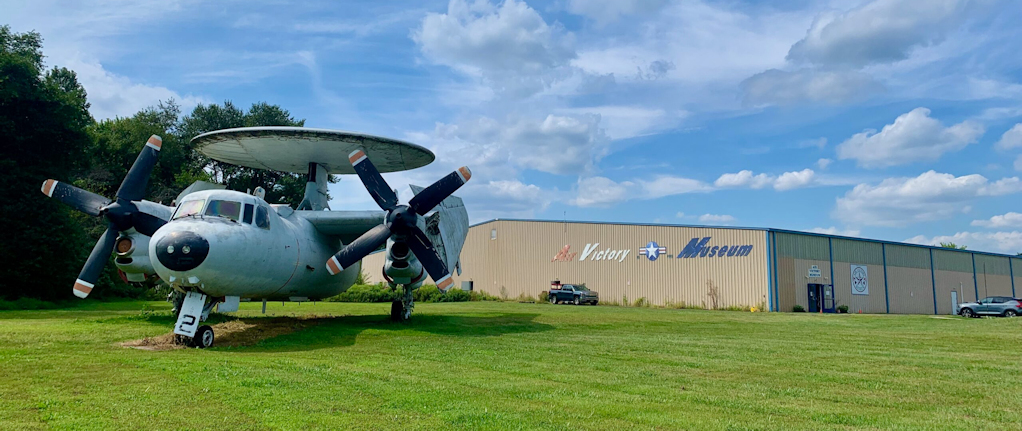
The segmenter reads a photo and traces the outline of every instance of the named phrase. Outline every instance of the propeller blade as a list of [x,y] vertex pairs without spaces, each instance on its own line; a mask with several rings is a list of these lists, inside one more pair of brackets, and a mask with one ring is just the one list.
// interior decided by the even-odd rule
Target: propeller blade
[[153,169],[157,161],[159,152],[162,146],[162,138],[156,135],[152,135],[148,140],[125,177],[116,193],[117,198],[132,201],[141,200],[144,196],[147,183]]
[[69,184],[57,181],[52,179],[47,179],[43,184],[41,189],[44,194],[91,216],[99,216],[101,208],[111,203],[111,201],[97,194],[79,188]]
[[167,221],[155,216],[139,211],[136,207],[136,211],[131,214],[131,219],[133,227],[140,233],[147,236],[152,237],[155,232],[167,222]]
[[420,215],[424,215],[434,208],[468,181],[471,177],[471,171],[466,167],[462,167],[457,170],[440,179],[414,196],[409,202],[409,207]]
[[79,275],[74,285],[73,290],[74,295],[80,298],[86,298],[92,290],[113,250],[115,241],[119,234],[116,228],[111,225],[106,230],[94,247],[89,257]]
[[449,273],[448,269],[429,239],[424,232],[417,228],[413,228],[407,242],[408,246],[441,291],[445,292],[450,288],[453,283]]
[[349,160],[357,174],[372,197],[381,208],[388,211],[396,207],[398,201],[398,197],[385,181],[379,171],[368,158],[363,150],[361,149],[352,152],[349,156]]
[[377,249],[391,236],[391,231],[384,223],[371,229],[349,244],[342,249],[327,261],[326,266],[330,275],[335,275],[340,272],[349,267]]

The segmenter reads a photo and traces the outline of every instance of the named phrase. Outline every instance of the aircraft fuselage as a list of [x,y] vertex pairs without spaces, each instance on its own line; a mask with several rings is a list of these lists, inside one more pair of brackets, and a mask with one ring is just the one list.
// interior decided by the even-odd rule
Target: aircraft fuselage
[[361,269],[359,263],[334,276],[329,274],[323,264],[343,245],[339,240],[323,235],[304,218],[293,212],[283,218],[261,198],[239,192],[226,190],[208,190],[187,195],[178,205],[171,221],[156,231],[149,241],[148,253],[154,269],[160,278],[179,291],[197,290],[212,297],[237,296],[243,298],[277,300],[316,300],[341,293],[351,286]]

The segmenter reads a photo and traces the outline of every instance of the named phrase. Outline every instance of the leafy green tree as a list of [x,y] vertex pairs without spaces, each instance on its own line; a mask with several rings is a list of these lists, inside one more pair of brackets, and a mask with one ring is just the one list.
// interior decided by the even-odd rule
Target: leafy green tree
[[940,247],[945,248],[963,250],[967,249],[967,246],[963,245],[959,246],[953,242],[940,242]]
[[93,121],[89,113],[85,90],[78,82],[74,71],[57,67],[46,72],[43,63],[41,36],[36,32],[13,33],[8,26],[0,26],[0,224],[5,230],[0,246],[0,297],[28,296],[49,300],[63,299],[70,296],[72,285],[91,246],[77,215],[67,206],[41,195],[40,186],[46,178],[71,179],[85,167],[84,153],[90,142],[86,129]]
[[[273,203],[288,203],[295,206],[300,202],[304,194],[306,181],[304,174],[299,174],[255,169],[228,164],[208,158],[193,150],[196,165],[210,174],[214,182],[227,185],[230,190],[247,191],[260,186],[266,190],[266,201]],[[261,102],[253,104],[249,111],[245,112],[238,108],[229,100],[222,105],[199,105],[187,116],[182,119],[178,131],[182,139],[189,139],[206,132],[229,128],[263,126],[304,126],[305,120],[295,120],[288,111],[277,106]]]

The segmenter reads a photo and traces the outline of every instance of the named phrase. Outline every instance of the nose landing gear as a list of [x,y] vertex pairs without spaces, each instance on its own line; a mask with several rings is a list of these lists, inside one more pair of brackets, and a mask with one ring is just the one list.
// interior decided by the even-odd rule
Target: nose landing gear
[[193,291],[185,294],[183,300],[178,307],[178,318],[175,324],[174,333],[184,337],[188,340],[188,345],[192,347],[204,348],[213,346],[214,336],[212,328],[207,325],[199,325],[200,322],[205,320],[217,301],[211,301],[207,304],[207,295]]

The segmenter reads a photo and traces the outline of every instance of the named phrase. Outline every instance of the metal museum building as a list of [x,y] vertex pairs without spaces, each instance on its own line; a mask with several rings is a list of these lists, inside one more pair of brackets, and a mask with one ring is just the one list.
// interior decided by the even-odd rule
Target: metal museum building
[[[583,284],[599,293],[601,301],[645,300],[654,305],[683,304],[709,308],[746,307],[789,312],[797,305],[811,312],[833,312],[843,304],[853,313],[953,314],[957,304],[990,296],[1016,296],[1016,283],[1022,290],[1022,259],[1006,255],[775,229],[496,219],[471,226],[461,256],[462,273],[453,275],[457,284],[494,295],[513,298],[523,294],[535,297],[553,282]],[[370,280],[382,279],[372,268],[382,268],[385,253],[375,253],[363,261]]]

